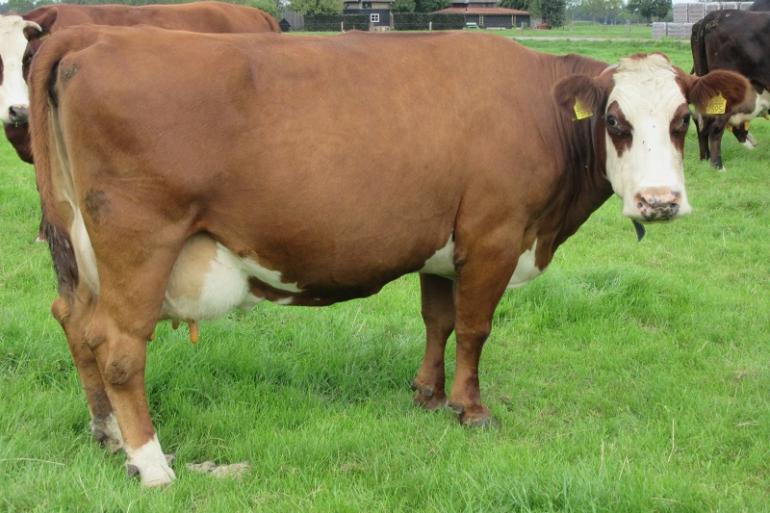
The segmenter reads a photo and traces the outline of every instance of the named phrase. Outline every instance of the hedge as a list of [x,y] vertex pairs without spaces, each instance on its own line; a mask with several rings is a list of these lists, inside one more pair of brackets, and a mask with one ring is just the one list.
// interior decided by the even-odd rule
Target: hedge
[[358,30],[367,31],[369,28],[369,16],[366,14],[333,14],[329,15],[306,15],[304,18],[304,31],[340,31],[341,23],[344,24],[344,30]]
[[462,29],[465,25],[465,18],[463,14],[442,14],[420,13],[397,13],[392,13],[394,26],[394,30],[425,30],[429,28],[431,21],[433,30],[443,30]]

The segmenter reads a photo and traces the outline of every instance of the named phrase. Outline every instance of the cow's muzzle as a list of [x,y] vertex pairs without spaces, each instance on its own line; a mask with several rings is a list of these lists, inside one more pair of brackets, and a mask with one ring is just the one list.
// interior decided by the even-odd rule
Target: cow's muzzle
[[13,105],[9,107],[9,122],[14,125],[17,126],[28,122],[28,107],[23,105]]
[[670,220],[680,214],[686,214],[680,209],[682,202],[682,196],[681,192],[672,190],[667,188],[660,188],[657,187],[644,189],[635,195],[635,202],[638,212],[643,220],[647,221]]

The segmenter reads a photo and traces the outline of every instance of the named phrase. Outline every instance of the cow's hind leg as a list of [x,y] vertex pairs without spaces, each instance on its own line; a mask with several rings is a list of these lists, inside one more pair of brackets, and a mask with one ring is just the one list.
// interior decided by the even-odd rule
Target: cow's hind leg
[[72,357],[80,378],[81,384],[85,392],[91,417],[91,431],[96,440],[111,452],[115,452],[122,448],[123,444],[122,436],[114,414],[112,406],[107,396],[102,378],[96,362],[96,357],[91,349],[85,342],[85,325],[92,312],[92,298],[90,293],[57,297],[52,306],[52,313],[64,330]]
[[[93,312],[85,328],[85,340],[95,356],[104,384],[106,393],[113,408],[122,434],[129,465],[138,470],[143,486],[157,486],[170,483],[176,476],[168,465],[152,424],[145,392],[145,370],[147,342],[151,336],[161,312],[167,281],[174,263],[184,242],[184,226],[169,225],[168,229],[133,237],[134,244],[119,243],[129,237],[119,230],[104,229],[92,234],[92,242],[98,256],[100,247],[103,252],[98,264],[100,290],[93,307]],[[139,226],[155,226],[150,221]]]
[[449,404],[459,415],[460,421],[466,425],[488,425],[491,421],[490,413],[481,401],[479,385],[478,368],[483,346],[490,333],[494,311],[515,269],[517,256],[511,250],[514,241],[501,242],[494,246],[486,245],[468,252],[466,259],[459,270],[455,288],[455,305],[456,309],[455,328],[457,344],[456,371]]
[[411,387],[415,390],[415,403],[431,411],[446,404],[444,355],[446,343],[454,328],[455,314],[453,298],[453,281],[437,276],[420,274],[422,314],[426,329],[426,349],[422,364]]
[[105,387],[106,394],[114,410],[123,438],[129,466],[134,466],[138,470],[143,486],[157,486],[170,483],[175,477],[173,470],[168,466],[152,424],[145,393],[145,378],[146,346],[149,333],[137,331],[122,321],[112,308],[99,302],[95,307],[93,315],[86,329],[85,338],[96,359]]

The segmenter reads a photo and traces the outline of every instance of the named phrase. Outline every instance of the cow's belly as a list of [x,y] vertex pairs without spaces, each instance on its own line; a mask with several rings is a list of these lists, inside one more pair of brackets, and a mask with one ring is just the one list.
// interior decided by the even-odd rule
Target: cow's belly
[[[429,274],[436,275],[451,279],[455,278],[454,253],[454,242],[451,237],[447,243],[426,261],[424,265],[418,272],[425,274]],[[531,248],[520,255],[515,269],[507,285],[507,288],[516,288],[524,285],[541,274],[542,270],[536,266],[535,260],[537,241],[536,239]]]

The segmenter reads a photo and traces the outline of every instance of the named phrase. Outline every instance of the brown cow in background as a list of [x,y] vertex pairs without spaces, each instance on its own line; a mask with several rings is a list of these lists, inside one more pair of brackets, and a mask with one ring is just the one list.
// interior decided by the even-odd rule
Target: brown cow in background
[[[27,121],[28,102],[26,88],[20,75],[26,76],[29,64],[44,37],[66,27],[91,24],[117,26],[149,25],[165,29],[212,33],[238,33],[281,32],[277,22],[271,15],[259,9],[220,2],[207,1],[185,4],[132,6],[124,5],[97,5],[57,4],[40,7],[23,15],[22,20],[12,26],[14,16],[4,17],[0,24],[9,25],[0,42],[0,57],[4,65],[4,76],[0,80],[0,98],[3,98],[3,83],[13,84],[18,91],[8,105],[0,105],[0,118],[4,123],[6,135],[22,160],[32,164],[33,158],[30,149]],[[21,37],[22,31],[29,41],[26,51],[14,41],[10,48],[8,39]]]

